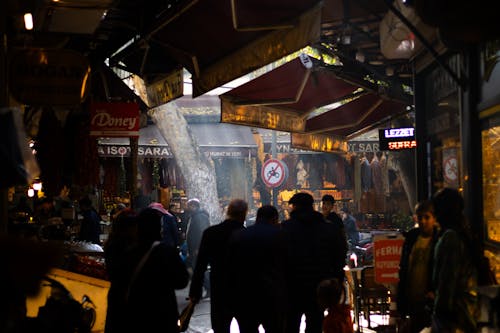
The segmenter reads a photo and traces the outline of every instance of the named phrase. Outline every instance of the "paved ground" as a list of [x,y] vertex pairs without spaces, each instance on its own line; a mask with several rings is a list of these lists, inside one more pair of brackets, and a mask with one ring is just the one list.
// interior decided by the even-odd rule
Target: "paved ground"
[[[210,299],[204,299],[198,304],[197,304],[193,313],[187,333],[212,333],[210,321]],[[179,307],[179,313],[188,302],[187,298],[188,294],[189,286],[187,288],[177,291],[177,299]],[[383,325],[387,325],[389,320],[388,316],[384,316],[372,315],[371,318],[372,326]],[[362,319],[362,326],[359,331],[368,333],[377,331],[368,328],[366,320]],[[231,326],[231,333],[239,333],[237,322],[234,319]],[[304,325],[302,325],[300,333],[304,333]],[[259,333],[263,333],[265,332],[262,328]]]

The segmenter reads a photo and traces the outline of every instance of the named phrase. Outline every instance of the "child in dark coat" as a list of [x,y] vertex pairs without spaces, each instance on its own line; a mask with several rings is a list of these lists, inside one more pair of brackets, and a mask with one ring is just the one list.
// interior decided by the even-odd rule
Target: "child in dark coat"
[[345,302],[346,295],[344,285],[336,278],[321,281],[317,290],[318,301],[320,308],[325,309],[328,313],[323,320],[323,333],[354,333],[351,313],[351,307],[347,304]]

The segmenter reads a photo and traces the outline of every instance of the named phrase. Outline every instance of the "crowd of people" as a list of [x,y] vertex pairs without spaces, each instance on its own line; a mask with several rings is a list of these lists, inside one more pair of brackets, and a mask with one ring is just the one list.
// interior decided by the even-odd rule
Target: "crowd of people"
[[[357,242],[360,238],[355,222],[347,210],[335,211],[335,199],[330,195],[323,196],[321,213],[315,210],[313,197],[305,192],[297,192],[289,201],[289,219],[281,220],[278,210],[273,205],[264,205],[258,209],[254,225],[245,226],[249,206],[245,200],[234,199],[228,204],[225,221],[210,225],[208,214],[198,199],[190,199],[187,204],[188,223],[185,230],[179,230],[176,217],[160,203],[153,203],[137,212],[129,208],[121,209],[114,217],[111,231],[103,249],[110,283],[105,329],[105,333],[122,332],[157,331],[178,332],[178,307],[175,291],[189,286],[189,302],[197,304],[205,297],[210,297],[211,325],[215,333],[229,333],[232,319],[237,319],[240,332],[257,332],[260,325],[268,332],[299,332],[302,316],[306,318],[306,333],[335,332],[353,332],[350,305],[345,302],[345,267],[348,244]],[[418,203],[415,210],[418,227],[406,233],[401,259],[397,297],[398,311],[408,324],[408,332],[418,332],[426,327],[432,327],[432,332],[476,332],[477,292],[476,294],[478,268],[476,264],[477,244],[470,236],[464,214],[464,201],[457,190],[447,188],[437,192],[432,198]],[[85,219],[92,221],[95,212],[90,204],[84,200],[79,203]],[[93,225],[90,221],[83,232],[90,241],[96,241]]]

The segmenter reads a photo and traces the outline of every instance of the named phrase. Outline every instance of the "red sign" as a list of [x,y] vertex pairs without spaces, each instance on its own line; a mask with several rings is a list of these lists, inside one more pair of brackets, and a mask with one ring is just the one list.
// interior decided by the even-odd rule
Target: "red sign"
[[280,186],[284,182],[286,178],[287,167],[281,160],[275,159],[268,159],[263,165],[261,171],[261,175],[262,179],[267,186],[272,188]]
[[139,114],[139,107],[137,103],[91,103],[91,127],[90,136],[108,137],[134,137],[139,136],[139,129],[140,125]]
[[393,234],[389,235],[374,235],[374,255],[375,277],[375,281],[379,283],[397,283],[399,280],[399,266],[403,243],[404,239],[402,235],[398,234],[398,235]]

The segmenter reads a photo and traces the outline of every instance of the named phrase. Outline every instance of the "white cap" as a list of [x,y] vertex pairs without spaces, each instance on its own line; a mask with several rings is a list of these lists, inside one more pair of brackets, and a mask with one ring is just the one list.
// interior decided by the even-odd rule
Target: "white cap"
[[188,200],[187,203],[188,205],[192,203],[194,203],[198,205],[199,207],[200,203],[200,200],[196,198],[192,198]]

